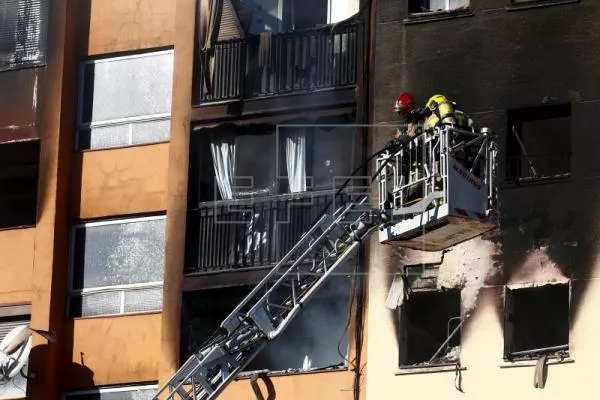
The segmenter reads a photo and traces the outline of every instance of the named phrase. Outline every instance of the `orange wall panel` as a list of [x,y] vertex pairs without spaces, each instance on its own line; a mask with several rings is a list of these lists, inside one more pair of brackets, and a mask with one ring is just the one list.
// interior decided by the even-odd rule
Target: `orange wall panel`
[[[272,389],[274,393],[270,393],[261,378],[258,382],[264,398],[289,399],[332,400],[353,400],[353,373],[346,371],[338,371],[336,372],[327,372],[280,376],[270,378],[273,385]],[[253,391],[249,379],[245,379],[232,382],[218,399],[229,400],[255,400],[256,396]]]
[[160,349],[160,332],[161,314],[145,314],[143,315],[121,316],[101,318],[76,319],[70,322],[72,330],[72,349],[68,355],[63,384],[65,390],[103,385],[153,381],[157,380],[158,366],[158,360]]
[[30,295],[32,280],[34,252],[35,227],[27,229],[0,230],[0,272],[4,277],[0,282],[0,303],[8,303],[30,301]]
[[84,54],[91,55],[172,45],[174,41],[175,11],[175,2],[160,0],[84,0],[80,6],[81,8],[80,14],[84,20],[89,20],[89,26],[82,22],[83,47],[80,51]]
[[80,207],[74,207],[74,218],[85,219],[108,216],[141,213],[165,210],[167,176],[168,164],[168,143],[79,153],[75,155],[77,159],[73,195],[80,198],[74,199],[74,204]]

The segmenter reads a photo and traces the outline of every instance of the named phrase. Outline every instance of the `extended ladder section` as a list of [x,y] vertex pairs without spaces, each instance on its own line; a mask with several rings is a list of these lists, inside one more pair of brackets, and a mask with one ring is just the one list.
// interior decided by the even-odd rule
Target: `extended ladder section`
[[281,334],[306,303],[343,261],[353,255],[363,239],[380,226],[381,220],[380,211],[369,206],[365,198],[340,208],[333,214],[325,214],[300,239],[297,243],[221,324],[219,330],[205,346],[189,358],[168,383],[160,389],[155,399],[180,400],[206,400],[215,399],[227,385],[262,349],[266,344]]
[[381,172],[379,176],[379,196],[381,209],[387,210],[393,221],[380,233],[380,243],[394,242],[404,247],[428,251],[442,250],[486,232],[497,225],[495,180],[496,164],[496,148],[489,132],[485,127],[478,131],[461,130],[451,126],[443,126],[424,133],[414,138],[405,146],[400,149],[384,153],[377,159],[377,165]]

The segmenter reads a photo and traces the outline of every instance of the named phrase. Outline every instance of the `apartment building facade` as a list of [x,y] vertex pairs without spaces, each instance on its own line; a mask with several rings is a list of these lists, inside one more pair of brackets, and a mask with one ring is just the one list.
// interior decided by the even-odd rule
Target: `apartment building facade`
[[[597,195],[599,190],[595,162],[600,103],[598,57],[599,47],[597,23],[600,5],[593,1],[521,1],[493,0],[449,1],[406,1],[378,0],[375,13],[375,51],[372,77],[373,121],[376,125],[398,121],[391,105],[400,92],[411,91],[422,105],[433,94],[443,93],[480,126],[490,127],[498,145],[499,165],[497,173],[501,228],[441,252],[423,253],[371,242],[367,261],[369,270],[366,399],[380,399],[403,397],[480,399],[521,398],[594,398],[592,365],[600,350],[595,338],[600,321],[595,310],[600,288],[598,281]],[[371,150],[382,148],[394,132],[379,127],[370,129]]]
[[[364,156],[366,131],[354,125],[366,122],[365,85],[367,10],[358,0],[337,1],[224,0],[220,1],[20,0],[0,4],[0,139],[1,165],[0,267],[5,276],[0,287],[0,334],[21,323],[53,333],[54,342],[35,334],[30,362],[20,377],[0,388],[0,398],[64,399],[152,398],[157,389],[210,334],[235,304],[282,256],[330,199],[340,177],[350,174]],[[266,397],[301,398],[318,395],[332,400],[357,397],[356,375],[351,366],[357,352],[355,327],[362,321],[352,296],[361,291],[350,275],[359,260],[353,260],[347,273],[333,279],[283,338],[264,352],[222,396],[233,399],[257,397],[249,382],[252,371],[262,371],[259,386]]]

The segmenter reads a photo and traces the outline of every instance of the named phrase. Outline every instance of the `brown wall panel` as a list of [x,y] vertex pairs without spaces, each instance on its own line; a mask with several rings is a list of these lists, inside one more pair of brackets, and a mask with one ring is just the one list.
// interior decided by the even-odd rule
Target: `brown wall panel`
[[87,38],[83,37],[80,50],[81,54],[92,55],[172,45],[174,40],[175,12],[175,2],[159,0],[84,0],[81,8],[87,10],[88,16],[82,16],[90,21],[88,27],[81,28],[83,36],[87,34]]
[[37,137],[36,127],[36,112],[38,108],[38,99],[39,93],[38,88],[40,87],[43,74],[43,70],[38,68],[30,68],[12,71],[8,71],[0,73],[0,142],[24,138],[28,138]]
[[79,153],[75,155],[74,187],[73,192],[74,218],[85,219],[108,216],[160,211],[165,209],[169,144],[163,143],[152,145]]
[[30,301],[30,293],[32,281],[33,261],[33,252],[35,236],[35,228],[29,229],[20,229],[0,231],[0,272],[5,278],[0,280],[0,303],[8,303]]
[[103,318],[75,319],[68,324],[72,330],[73,349],[65,356],[66,364],[63,368],[63,386],[64,390],[103,385],[137,382],[155,381],[157,376],[160,335],[160,314],[144,314],[146,315],[123,316]]

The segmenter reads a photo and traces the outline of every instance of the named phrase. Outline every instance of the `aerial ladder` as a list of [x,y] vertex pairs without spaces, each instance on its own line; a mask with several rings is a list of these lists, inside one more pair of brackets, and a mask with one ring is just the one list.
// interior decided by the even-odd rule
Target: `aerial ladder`
[[495,227],[495,145],[487,129],[464,131],[451,126],[441,126],[420,135],[401,145],[393,144],[371,157],[377,156],[377,171],[373,179],[378,181],[380,204],[376,207],[369,205],[366,195],[339,207],[332,213],[324,212],[309,230],[305,232],[294,246],[232,312],[227,316],[218,329],[202,348],[192,355],[158,392],[154,399],[179,400],[214,400],[268,343],[281,335],[310,299],[343,262],[354,255],[361,244],[372,232],[379,232],[380,243],[395,242],[401,246],[425,250],[447,248],[487,231]]

